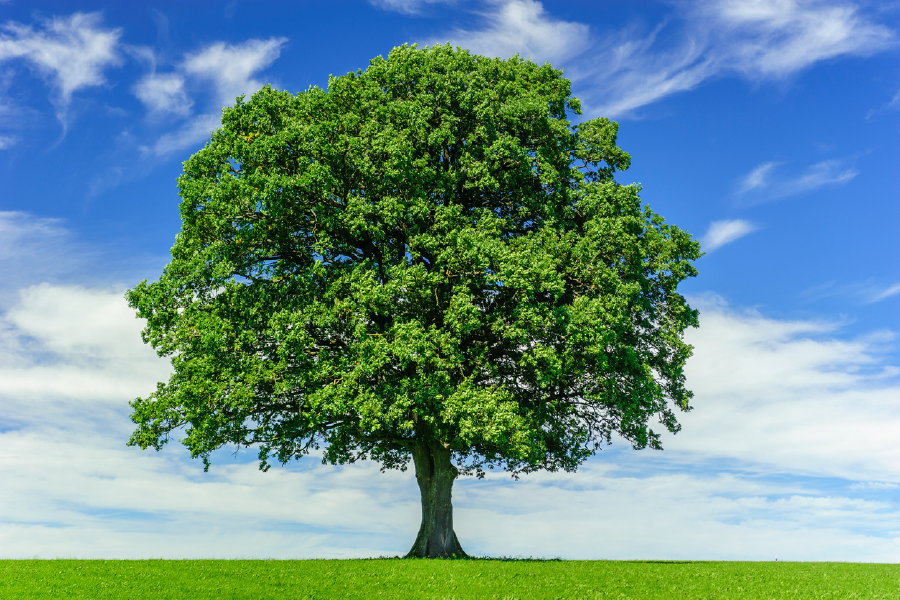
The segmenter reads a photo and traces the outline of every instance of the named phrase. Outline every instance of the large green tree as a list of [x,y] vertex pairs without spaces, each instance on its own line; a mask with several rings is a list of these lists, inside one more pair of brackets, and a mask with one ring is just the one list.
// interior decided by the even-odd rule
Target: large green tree
[[699,318],[676,291],[677,283],[694,274],[699,244],[641,204],[638,185],[619,185],[612,176],[630,165],[630,156],[616,146],[617,124],[602,117],[572,125],[567,116],[581,112],[561,71],[516,57],[501,61],[445,46],[422,48],[403,46],[371,61],[367,69],[330,79],[327,90],[314,87],[295,95],[268,87],[224,110],[222,126],[185,164],[179,183],[183,224],[161,278],[153,283],[141,282],[126,297],[147,324],[142,336],[162,355],[171,357],[174,373],[154,393],[132,402],[135,430],[129,444],[159,449],[177,429],[184,429],[182,443],[208,466],[211,452],[226,445],[258,446],[262,469],[320,450],[326,463],[343,464],[366,458],[402,470],[412,461],[421,494],[422,522],[410,556],[465,556],[452,527],[451,487],[455,478],[499,467],[516,475],[541,469],[573,471],[616,433],[638,448],[660,448],[659,434],[648,426],[654,416],[668,432],[679,430],[673,408],[690,409],[682,368],[692,352],[682,333]]

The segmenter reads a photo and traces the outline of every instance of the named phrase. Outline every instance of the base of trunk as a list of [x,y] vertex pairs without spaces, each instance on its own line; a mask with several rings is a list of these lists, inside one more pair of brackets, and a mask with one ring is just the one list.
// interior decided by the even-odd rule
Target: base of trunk
[[422,522],[415,542],[406,556],[424,558],[463,558],[467,557],[461,546],[453,529],[451,494],[453,482],[458,475],[458,470],[451,464],[451,451],[441,445],[436,444],[429,446],[416,446],[412,452],[415,466],[416,478],[420,489],[422,504]]

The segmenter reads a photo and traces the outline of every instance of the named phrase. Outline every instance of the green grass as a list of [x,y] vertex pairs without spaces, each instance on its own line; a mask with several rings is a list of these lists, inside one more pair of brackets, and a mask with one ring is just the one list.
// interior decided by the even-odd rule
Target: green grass
[[344,598],[406,599],[413,598],[442,599],[484,598],[499,599],[668,599],[672,598],[771,599],[806,599],[857,598],[866,600],[900,598],[900,565],[837,563],[558,561],[471,560],[463,561],[377,559],[373,560],[132,560],[0,560],[0,598],[94,598],[241,599],[321,599]]

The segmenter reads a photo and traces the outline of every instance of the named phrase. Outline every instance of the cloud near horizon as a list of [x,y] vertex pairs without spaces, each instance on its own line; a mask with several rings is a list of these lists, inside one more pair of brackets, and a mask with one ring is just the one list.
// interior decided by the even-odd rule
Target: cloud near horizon
[[860,339],[844,339],[838,336],[839,325],[835,323],[768,318],[753,310],[734,310],[714,295],[691,300],[701,310],[700,329],[687,331],[686,340],[695,346],[695,353],[685,371],[695,396],[696,410],[683,416],[683,431],[670,439],[668,449],[729,458],[734,464],[755,465],[764,470],[850,479],[900,482],[900,451],[891,432],[900,427],[900,365],[890,363],[894,332],[877,330]]
[[[688,386],[696,392],[693,412],[681,415],[684,431],[664,439],[665,452],[633,452],[622,442],[585,463],[577,474],[537,473],[514,483],[503,473],[489,474],[486,480],[460,479],[454,491],[457,531],[470,553],[579,558],[765,559],[885,561],[900,560],[900,549],[888,532],[900,529],[900,515],[889,499],[900,479],[900,456],[890,433],[900,427],[897,372],[879,355],[886,336],[855,340],[836,339],[834,324],[777,320],[749,311],[735,311],[713,296],[690,301],[701,308],[701,327],[686,338],[697,348],[687,368]],[[124,447],[130,431],[127,400],[147,393],[170,372],[168,363],[139,341],[140,325],[118,291],[42,284],[22,289],[19,302],[0,318],[0,340],[7,351],[0,374],[0,399],[5,407],[0,435],[0,476],[7,484],[0,493],[0,545],[4,557],[144,558],[149,557],[351,557],[404,553],[416,533],[419,505],[412,473],[379,473],[377,463],[325,467],[314,456],[264,474],[258,471],[252,449],[234,457],[219,451],[208,474],[175,442],[159,453]],[[791,473],[811,477],[806,483],[765,475]]]

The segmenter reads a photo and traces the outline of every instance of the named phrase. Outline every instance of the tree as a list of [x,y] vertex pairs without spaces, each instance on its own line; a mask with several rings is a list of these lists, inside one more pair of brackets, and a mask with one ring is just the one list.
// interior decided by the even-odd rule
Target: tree
[[682,368],[692,349],[681,339],[686,326],[697,326],[697,314],[675,290],[680,281],[694,275],[699,244],[641,204],[638,185],[619,185],[612,176],[630,165],[630,156],[616,146],[617,124],[601,117],[572,126],[566,115],[581,112],[561,71],[515,57],[504,61],[449,47],[402,47],[371,61],[367,70],[330,78],[327,90],[314,87],[295,95],[268,87],[224,110],[221,128],[186,163],[178,181],[183,224],[161,278],[142,282],[126,294],[130,304],[147,323],[142,335],[175,369],[169,381],[133,403],[131,445],[160,449],[175,429],[184,428],[183,444],[208,467],[210,454],[225,445],[258,446],[261,469],[321,450],[324,463],[341,464],[369,458],[386,469],[405,469],[411,458],[421,493],[422,524],[409,556],[466,556],[453,530],[451,490],[455,478],[497,468],[517,475],[543,469],[572,471],[617,433],[637,448],[660,448],[660,437],[647,424],[654,415],[670,433],[680,429],[672,408],[690,409]]

